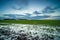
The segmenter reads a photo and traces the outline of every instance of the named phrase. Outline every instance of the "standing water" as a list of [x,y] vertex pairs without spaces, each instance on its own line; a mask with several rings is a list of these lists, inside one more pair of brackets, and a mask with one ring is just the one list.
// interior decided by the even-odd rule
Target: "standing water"
[[60,27],[48,26],[40,25],[36,25],[24,24],[10,24],[8,25],[0,25],[0,40],[60,40]]

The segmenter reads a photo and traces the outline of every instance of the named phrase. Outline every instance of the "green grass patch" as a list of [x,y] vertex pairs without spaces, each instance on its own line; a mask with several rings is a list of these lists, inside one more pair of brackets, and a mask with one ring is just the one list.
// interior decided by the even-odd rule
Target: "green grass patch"
[[47,25],[58,26],[60,26],[60,20],[0,20],[0,23],[13,23],[24,24],[42,24],[45,25],[43,24]]

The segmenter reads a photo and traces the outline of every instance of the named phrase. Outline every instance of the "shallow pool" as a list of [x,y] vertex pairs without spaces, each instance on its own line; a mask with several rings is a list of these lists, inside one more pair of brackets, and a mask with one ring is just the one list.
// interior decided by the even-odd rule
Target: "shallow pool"
[[36,25],[24,24],[10,24],[8,25],[0,25],[0,40],[60,40],[60,27],[56,26],[57,27],[52,26],[42,25]]

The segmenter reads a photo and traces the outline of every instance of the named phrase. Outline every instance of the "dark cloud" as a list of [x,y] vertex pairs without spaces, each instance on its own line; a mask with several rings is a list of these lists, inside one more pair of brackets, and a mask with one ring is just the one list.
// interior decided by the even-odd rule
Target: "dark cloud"
[[17,8],[19,7],[12,7],[13,9],[18,10],[22,10],[22,8],[21,7]]
[[33,14],[26,13],[26,16],[31,16]]
[[45,13],[54,13],[54,12],[58,10],[56,9],[60,9],[60,6],[55,6],[57,7],[53,6],[55,7],[48,6],[44,9],[43,10],[42,12]]
[[51,16],[45,15],[43,16],[36,16],[32,17],[28,16],[24,16],[25,19],[30,20],[39,20],[45,18],[49,18]]
[[37,11],[34,11],[33,14],[42,14]]
[[4,14],[4,16],[14,17],[19,16],[23,16],[25,15],[15,14]]
[[[3,19],[23,19],[22,18],[22,16],[24,20],[25,18],[24,19],[25,15],[13,14],[4,14],[3,17],[4,15]],[[1,17],[0,19],[1,21]],[[18,17],[19,18],[17,18],[17,17]]]
[[60,16],[54,16],[51,18],[54,18],[56,20],[60,20]]
[[4,14],[5,19],[7,16],[8,18],[9,19],[15,19],[16,17],[16,15],[12,14]]

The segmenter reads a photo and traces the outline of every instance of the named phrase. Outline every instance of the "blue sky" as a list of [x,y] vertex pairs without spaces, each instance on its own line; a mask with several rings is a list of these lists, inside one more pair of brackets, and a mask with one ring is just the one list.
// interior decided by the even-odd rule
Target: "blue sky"
[[[56,19],[60,20],[60,0],[0,0],[0,19],[5,18],[17,18],[15,19],[19,18],[30,19],[40,20],[41,18],[41,20],[48,19],[55,19],[56,21]],[[18,15],[19,15],[19,16],[18,17]]]

